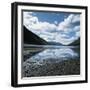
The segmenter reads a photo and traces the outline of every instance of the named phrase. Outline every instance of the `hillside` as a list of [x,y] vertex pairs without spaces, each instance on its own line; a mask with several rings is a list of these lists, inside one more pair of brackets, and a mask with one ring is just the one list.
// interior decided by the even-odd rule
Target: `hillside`
[[80,38],[78,38],[78,39],[71,43],[70,45],[80,45]]
[[55,42],[48,42],[48,45],[63,45],[61,43]]
[[47,42],[35,34],[29,30],[24,26],[23,27],[24,32],[23,30],[23,32],[24,44],[31,44],[40,45],[44,45],[49,44]]

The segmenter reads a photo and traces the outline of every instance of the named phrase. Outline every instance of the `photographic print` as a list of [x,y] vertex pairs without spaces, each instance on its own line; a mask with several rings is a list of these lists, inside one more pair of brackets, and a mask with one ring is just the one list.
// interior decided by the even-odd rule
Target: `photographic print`
[[79,6],[69,6],[63,5],[45,4],[25,3],[17,3],[17,2],[12,4],[12,42],[13,40],[12,47],[12,79],[12,86],[16,87],[21,86],[29,86],[44,85],[72,83],[78,83],[87,82],[87,32],[87,7]]
[[54,12],[30,11],[23,11],[23,32],[23,47],[23,54],[24,58],[22,62],[22,76],[25,77],[31,77],[44,76],[63,75],[79,75],[80,73],[80,13],[59,12]]

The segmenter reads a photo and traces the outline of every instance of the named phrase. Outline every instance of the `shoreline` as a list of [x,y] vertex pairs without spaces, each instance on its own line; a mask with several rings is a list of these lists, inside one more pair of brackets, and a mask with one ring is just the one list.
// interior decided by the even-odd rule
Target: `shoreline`
[[62,61],[58,63],[51,63],[45,62],[45,64],[43,65],[33,65],[33,63],[28,65],[29,66],[23,66],[23,77],[34,77],[47,76],[51,76],[66,75],[79,75],[80,73],[80,60],[64,60],[66,61]]

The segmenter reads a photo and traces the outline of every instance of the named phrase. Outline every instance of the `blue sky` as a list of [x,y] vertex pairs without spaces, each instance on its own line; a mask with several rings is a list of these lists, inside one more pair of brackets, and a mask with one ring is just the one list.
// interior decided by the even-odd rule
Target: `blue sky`
[[61,13],[61,14],[57,12],[58,13],[50,12],[52,13],[48,12],[36,12],[31,15],[36,16],[37,16],[39,20],[43,22],[44,21],[48,21],[46,22],[52,23],[56,21],[59,22],[64,20],[64,18],[65,18],[70,14],[68,13]]
[[61,43],[65,45],[67,45],[71,43],[75,40],[77,40],[80,36],[80,14],[76,13],[59,12],[38,12],[34,11],[32,12],[28,11],[24,11],[23,14],[23,24],[31,31],[40,37],[49,42],[57,42]]

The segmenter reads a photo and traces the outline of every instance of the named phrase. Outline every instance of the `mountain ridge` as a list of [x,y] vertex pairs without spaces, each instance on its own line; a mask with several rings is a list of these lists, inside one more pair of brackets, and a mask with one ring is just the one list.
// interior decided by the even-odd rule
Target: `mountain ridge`
[[68,45],[80,45],[80,36],[78,39],[74,41],[70,44]]
[[23,34],[24,38],[23,36],[24,40],[24,44],[29,44],[42,45],[47,45],[49,43],[47,42],[43,39],[38,36],[29,30],[24,26],[23,27],[23,31],[24,33]]

